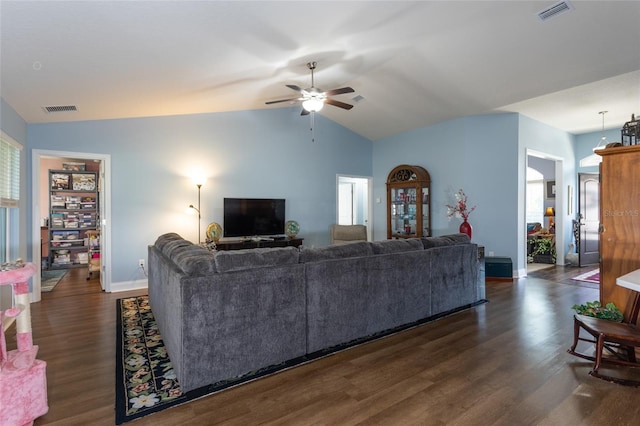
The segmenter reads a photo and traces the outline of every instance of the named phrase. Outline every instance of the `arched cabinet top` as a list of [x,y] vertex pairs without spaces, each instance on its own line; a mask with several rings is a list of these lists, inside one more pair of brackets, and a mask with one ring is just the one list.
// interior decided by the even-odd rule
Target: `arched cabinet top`
[[408,183],[430,183],[430,176],[424,167],[412,165],[399,165],[392,170],[388,175],[387,184]]

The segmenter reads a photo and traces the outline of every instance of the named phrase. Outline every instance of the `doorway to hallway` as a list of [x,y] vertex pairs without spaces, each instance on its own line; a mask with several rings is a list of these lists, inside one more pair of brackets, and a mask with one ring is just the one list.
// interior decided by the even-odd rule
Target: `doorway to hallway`
[[[100,241],[101,247],[100,257],[101,267],[99,275],[102,289],[109,292],[111,287],[111,238],[110,229],[107,225],[110,221],[110,155],[103,154],[42,150],[34,149],[32,153],[32,174],[31,178],[32,196],[32,221],[31,225],[32,233],[32,258],[34,263],[42,268],[43,260],[42,245],[41,241],[43,218],[49,209],[48,172],[47,162],[51,159],[79,159],[83,161],[99,163],[98,196]],[[31,296],[31,300],[36,302],[41,300],[41,273],[34,276]],[[46,182],[43,186],[42,182]]]
[[[540,257],[541,253],[547,254],[549,264],[564,264],[566,250],[563,241],[563,237],[565,230],[565,214],[567,207],[567,194],[564,190],[563,175],[563,160],[550,154],[527,149],[525,160],[525,169],[535,172],[535,177],[525,180],[525,197],[525,217],[523,222],[524,228],[522,243],[524,249],[525,265],[529,266],[533,259],[532,247]],[[539,251],[535,249],[538,238],[542,239],[546,244],[542,244]],[[537,225],[536,229],[528,229],[532,225]],[[529,269],[525,267],[524,274]]]
[[342,225],[365,225],[367,228],[367,240],[372,241],[372,231],[369,226],[371,214],[371,178],[354,176],[338,175],[337,182],[336,223]]

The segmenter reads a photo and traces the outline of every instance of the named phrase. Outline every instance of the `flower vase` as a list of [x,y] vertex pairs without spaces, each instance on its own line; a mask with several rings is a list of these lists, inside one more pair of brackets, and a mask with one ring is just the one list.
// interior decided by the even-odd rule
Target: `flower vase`
[[466,218],[465,218],[463,222],[461,224],[459,228],[459,232],[462,233],[467,234],[471,240],[472,236],[472,232],[473,228],[472,227],[469,223]]

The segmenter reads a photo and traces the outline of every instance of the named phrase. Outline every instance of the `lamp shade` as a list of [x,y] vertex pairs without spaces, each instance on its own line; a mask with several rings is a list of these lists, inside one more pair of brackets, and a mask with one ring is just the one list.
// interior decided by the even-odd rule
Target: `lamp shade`
[[547,207],[545,211],[544,217],[554,217],[555,215],[555,209],[552,207]]

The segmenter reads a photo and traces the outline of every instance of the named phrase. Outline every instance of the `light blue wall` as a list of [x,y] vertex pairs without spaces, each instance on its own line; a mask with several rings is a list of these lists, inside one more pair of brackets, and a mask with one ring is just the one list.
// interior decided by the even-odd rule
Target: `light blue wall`
[[[526,239],[525,218],[526,154],[528,149],[546,153],[564,162],[564,182],[575,182],[575,171],[572,135],[515,113],[504,113],[466,117],[411,131],[374,142],[373,159],[374,183],[374,202],[380,197],[381,203],[374,203],[374,235],[378,240],[386,237],[385,183],[389,171],[399,164],[411,164],[423,166],[429,171],[432,181],[432,219],[433,235],[441,235],[458,231],[460,220],[447,218],[445,205],[452,202],[455,191],[461,187],[468,195],[470,204],[478,206],[469,218],[473,227],[473,241],[485,247],[487,253],[492,252],[497,256],[508,256],[514,261],[514,268],[523,271],[526,266]],[[568,240],[571,227],[565,226],[561,240]]]
[[201,193],[202,219],[202,234],[211,221],[222,223],[224,197],[275,197],[287,199],[287,218],[300,222],[302,236],[309,247],[329,244],[329,226],[336,221],[336,174],[372,176],[372,145],[370,141],[321,116],[317,116],[315,122],[315,142],[311,142],[309,117],[300,117],[299,108],[277,109],[162,117],[28,125],[28,150],[37,149],[105,154],[111,154],[112,271],[113,283],[127,282],[137,278],[137,260],[147,256],[147,247],[163,232],[176,232],[197,243],[197,217],[185,214],[186,206],[197,203],[197,189],[190,179],[194,171],[202,170],[207,178]]
[[467,193],[470,205],[478,205],[468,220],[473,226],[473,241],[498,255],[516,257],[515,227],[517,223],[516,210],[517,187],[518,119],[517,114],[496,114],[466,117],[445,122],[397,135],[374,142],[373,160],[374,180],[374,201],[380,198],[381,203],[374,202],[374,231],[377,239],[386,239],[386,180],[389,172],[399,164],[421,165],[430,173],[432,196],[432,235],[436,236],[458,232],[460,220],[455,218],[448,220],[446,205],[454,202],[454,193],[461,188]]

